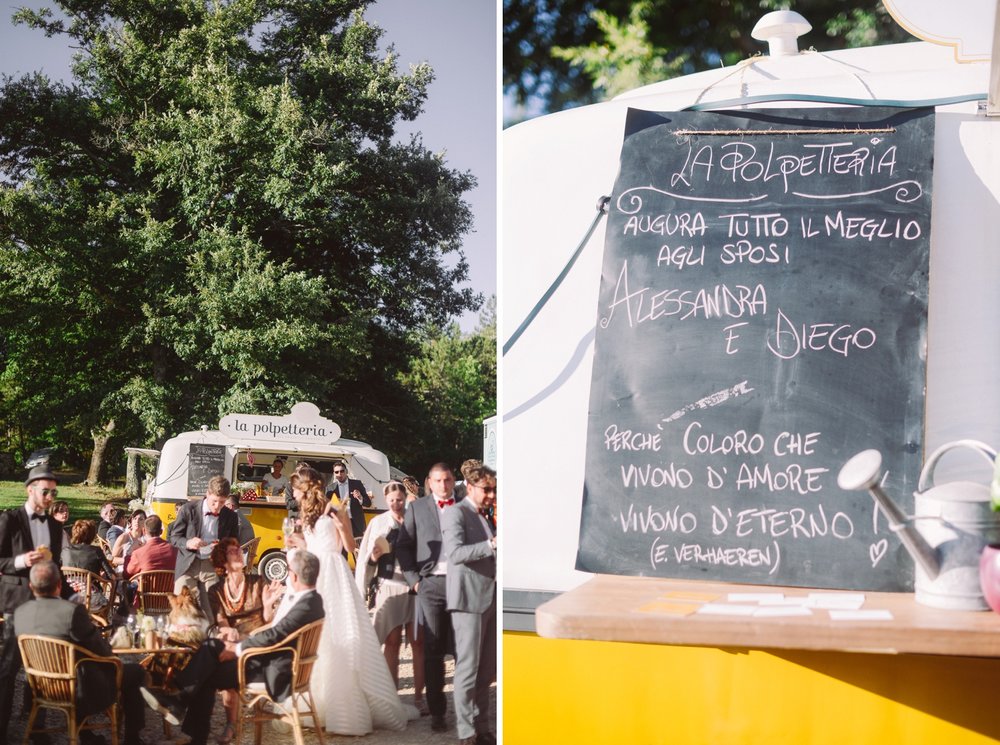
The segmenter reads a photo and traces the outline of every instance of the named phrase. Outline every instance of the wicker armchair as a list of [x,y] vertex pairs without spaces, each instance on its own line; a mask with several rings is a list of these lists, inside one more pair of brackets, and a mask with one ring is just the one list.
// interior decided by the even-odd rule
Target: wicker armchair
[[[295,745],[304,745],[302,717],[308,716],[312,718],[313,726],[320,745],[324,745],[323,730],[310,691],[310,677],[315,663],[324,619],[306,625],[272,646],[245,650],[238,660],[238,689],[240,712],[237,720],[235,742],[241,744],[245,724],[254,723],[255,745],[261,745],[263,722],[278,720],[291,724]],[[291,696],[280,703],[271,699],[262,683],[248,682],[246,675],[247,661],[261,655],[270,654],[282,649],[291,651],[292,664]]]
[[[78,745],[80,732],[84,730],[109,729],[112,745],[118,745],[118,738],[120,706],[117,700],[105,710],[85,718],[78,725],[76,715],[77,669],[83,662],[113,666],[116,674],[116,689],[121,690],[123,669],[121,660],[116,657],[98,657],[79,645],[49,637],[33,635],[22,635],[18,640],[27,680],[32,690],[32,704],[23,743],[27,745],[30,735],[37,733],[67,733],[69,745]],[[54,709],[65,713],[66,725],[34,730],[37,713],[40,708]],[[92,722],[93,716],[106,715],[108,722],[99,721]]]
[[[118,581],[114,579],[109,579],[82,568],[70,567],[62,567],[62,573],[68,582],[78,587],[80,595],[85,599],[85,607],[97,625],[105,629],[111,625],[111,619],[115,604]],[[102,596],[107,602],[103,604],[99,603]]]
[[113,548],[109,542],[105,539],[100,536],[96,536],[95,539],[96,544],[100,547],[109,562],[112,560],[112,550]]
[[136,607],[137,611],[147,615],[161,615],[168,614],[171,609],[169,597],[174,595],[174,570],[151,570],[136,574],[130,579],[137,583],[136,592],[137,602]]

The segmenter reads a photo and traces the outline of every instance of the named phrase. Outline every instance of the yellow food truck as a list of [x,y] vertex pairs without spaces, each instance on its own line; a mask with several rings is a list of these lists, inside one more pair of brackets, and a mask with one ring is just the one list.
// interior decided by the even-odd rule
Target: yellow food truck
[[146,508],[161,517],[166,527],[174,520],[179,504],[204,496],[209,479],[216,475],[226,476],[241,495],[240,512],[248,518],[260,540],[256,558],[258,571],[268,579],[283,579],[286,571],[282,522],[288,513],[284,494],[267,495],[261,483],[276,459],[284,460],[283,475],[289,477],[300,462],[306,462],[330,480],[334,462],[340,460],[346,462],[350,478],[361,480],[372,499],[372,507],[365,510],[367,520],[385,509],[382,485],[391,479],[387,456],[366,443],[340,437],[341,429],[337,424],[320,416],[317,406],[301,401],[285,416],[231,414],[222,418],[217,429],[184,432],[168,440],[161,450],[156,475],[146,494]]

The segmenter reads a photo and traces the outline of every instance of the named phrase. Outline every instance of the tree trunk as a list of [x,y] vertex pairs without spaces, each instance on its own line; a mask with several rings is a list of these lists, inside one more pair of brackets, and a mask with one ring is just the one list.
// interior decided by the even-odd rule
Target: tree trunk
[[125,487],[126,499],[130,500],[140,497],[139,470],[138,466],[139,456],[137,452],[128,452],[127,467]]
[[87,478],[84,483],[87,485],[95,485],[99,483],[100,476],[103,470],[107,446],[110,440],[116,424],[112,418],[101,430],[92,432],[94,447]]

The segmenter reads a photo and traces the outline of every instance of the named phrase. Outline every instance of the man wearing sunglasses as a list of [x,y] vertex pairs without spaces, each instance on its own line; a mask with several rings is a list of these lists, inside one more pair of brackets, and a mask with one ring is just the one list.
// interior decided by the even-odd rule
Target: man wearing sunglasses
[[353,533],[356,539],[363,537],[366,527],[366,522],[363,510],[364,507],[371,507],[372,502],[363,483],[359,480],[348,478],[346,465],[341,461],[335,461],[333,468],[333,478],[328,486],[327,496],[336,495],[341,503],[347,505]]
[[[11,712],[15,677],[23,665],[14,633],[13,613],[21,605],[33,597],[29,584],[30,569],[36,563],[46,560],[60,563],[63,539],[62,525],[46,513],[58,494],[58,480],[46,464],[31,469],[25,482],[27,498],[23,508],[0,512],[0,608],[4,617],[2,650],[0,654],[0,745],[7,743],[7,728]],[[70,590],[68,583],[62,582],[63,597],[68,597]]]
[[496,527],[491,516],[497,493],[497,474],[490,467],[480,464],[463,469],[467,490],[466,497],[453,507],[441,511],[443,550],[449,566],[446,578],[446,597],[454,631],[455,645],[454,696],[457,731],[461,745],[496,745],[497,740],[493,731],[495,722],[490,713],[490,688],[496,677],[496,576],[497,550]]

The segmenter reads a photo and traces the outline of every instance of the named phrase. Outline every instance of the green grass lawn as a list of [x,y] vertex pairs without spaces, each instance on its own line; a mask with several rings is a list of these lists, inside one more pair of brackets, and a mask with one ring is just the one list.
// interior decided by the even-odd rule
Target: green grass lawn
[[[58,499],[68,502],[70,510],[70,524],[77,519],[89,519],[100,520],[99,511],[102,504],[107,501],[113,501],[124,508],[128,504],[121,486],[101,487],[82,486],[80,482],[85,478],[82,474],[58,473],[60,481]],[[0,481],[0,510],[19,507],[25,503],[26,491],[22,481]]]

